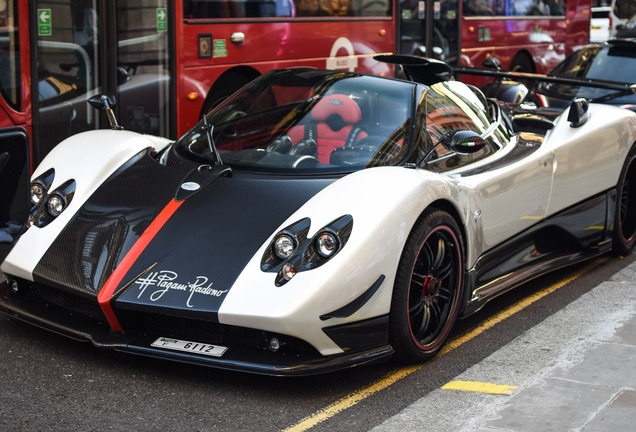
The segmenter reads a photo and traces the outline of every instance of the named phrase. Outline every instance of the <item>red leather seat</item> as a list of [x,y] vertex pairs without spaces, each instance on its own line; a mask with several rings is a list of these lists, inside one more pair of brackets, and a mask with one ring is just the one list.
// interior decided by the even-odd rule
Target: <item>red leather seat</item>
[[294,144],[304,138],[311,138],[317,143],[318,160],[322,163],[329,163],[330,154],[336,148],[353,145],[358,139],[367,135],[357,125],[361,119],[361,111],[357,103],[348,96],[340,94],[334,94],[323,98],[314,106],[311,112],[311,122],[307,125],[294,127],[288,133]]

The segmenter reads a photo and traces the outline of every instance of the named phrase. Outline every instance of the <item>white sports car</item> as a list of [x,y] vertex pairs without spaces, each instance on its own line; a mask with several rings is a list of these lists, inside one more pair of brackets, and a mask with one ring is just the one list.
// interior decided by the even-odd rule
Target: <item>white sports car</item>
[[[610,251],[629,253],[636,240],[636,112],[577,100],[562,113],[488,101],[478,89],[450,79],[443,63],[391,55],[384,60],[404,64],[410,81],[347,72],[297,68],[271,72],[252,82],[215,109],[176,142],[118,129],[83,132],[60,143],[31,176],[31,215],[1,268],[8,280],[0,288],[0,310],[16,318],[95,345],[154,357],[277,376],[314,374],[395,357],[408,362],[421,362],[435,355],[444,344],[456,319],[476,311],[492,298],[540,274]],[[104,108],[114,101],[103,98]]]

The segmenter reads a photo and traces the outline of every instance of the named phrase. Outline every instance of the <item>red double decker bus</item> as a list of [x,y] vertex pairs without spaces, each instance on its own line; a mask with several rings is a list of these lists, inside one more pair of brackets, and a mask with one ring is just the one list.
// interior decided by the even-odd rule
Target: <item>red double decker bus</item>
[[[0,230],[8,220],[24,220],[29,173],[55,145],[71,134],[106,126],[108,121],[85,102],[96,93],[113,93],[117,98],[116,115],[125,129],[175,138],[185,132],[209,108],[252,79],[271,69],[298,66],[352,70],[381,74],[394,73],[388,65],[372,60],[375,54],[396,52],[427,55],[458,65],[478,65],[489,56],[497,56],[507,68],[541,72],[547,71],[574,48],[588,41],[590,0],[403,0],[278,0],[5,0],[0,3]],[[553,6],[537,16],[531,6],[540,1],[551,1]]]
[[456,66],[480,66],[487,57],[497,57],[505,69],[523,72],[547,73],[569,54],[589,41],[590,12],[592,0],[423,0],[406,0],[400,3],[400,42],[399,49],[401,53],[424,55],[428,54]]
[[9,220],[23,220],[29,203],[26,197],[30,172],[55,145],[68,136],[83,131],[108,126],[107,120],[85,102],[96,93],[111,93],[117,97],[116,114],[120,124],[130,130],[176,138],[193,125],[204,111],[257,76],[271,69],[298,66],[353,70],[381,74],[393,73],[387,65],[373,60],[373,55],[395,51],[396,28],[392,0],[13,0],[0,1],[0,231]]

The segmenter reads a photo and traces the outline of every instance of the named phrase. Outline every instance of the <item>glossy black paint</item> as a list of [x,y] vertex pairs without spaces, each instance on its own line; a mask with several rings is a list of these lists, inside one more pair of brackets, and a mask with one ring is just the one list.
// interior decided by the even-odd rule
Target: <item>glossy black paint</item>
[[[250,260],[282,222],[310,198],[334,180],[328,179],[275,179],[234,173],[232,177],[219,177],[210,185],[188,199],[166,223],[149,246],[140,256],[123,280],[127,284],[135,280],[129,288],[116,299],[114,310],[134,308],[140,305],[170,315],[187,316],[193,312],[210,313],[209,319],[216,319],[216,314],[228,291]],[[174,285],[174,290],[158,285],[162,273],[173,279],[164,281],[185,286]]]
[[[382,343],[386,317],[371,321],[360,329],[373,331],[372,341],[376,342],[376,346],[363,349],[351,349],[342,354],[325,357],[301,342],[284,336],[293,345],[300,344],[300,348],[289,352],[274,352],[267,350],[263,344],[268,336],[265,332],[226,326],[220,326],[214,331],[206,331],[207,335],[214,333],[221,335],[221,341],[230,342],[225,335],[231,334],[242,337],[243,345],[235,345],[221,358],[213,358],[201,355],[166,350],[152,347],[151,343],[159,336],[166,336],[152,331],[130,330],[123,333],[113,333],[107,323],[84,315],[70,312],[67,308],[55,304],[32,294],[29,281],[19,280],[20,288],[17,293],[10,292],[9,281],[0,282],[0,311],[26,322],[55,332],[78,341],[89,342],[98,348],[110,348],[125,352],[174,361],[231,370],[278,376],[303,376],[339,370],[344,368],[386,361],[392,356],[394,350],[388,345]],[[369,340],[364,341],[365,332],[357,331],[357,341],[369,347]],[[338,339],[342,329],[336,327],[328,330]],[[251,346],[245,345],[247,340],[252,341],[260,337],[261,342]],[[196,337],[196,328],[187,327],[188,334]],[[347,341],[356,340],[354,336],[345,331]],[[163,326],[168,327],[171,322],[168,318]],[[180,320],[182,326],[188,324]]]
[[73,217],[50,247],[33,271],[35,282],[82,296],[95,297],[118,264],[161,210],[171,199],[183,176],[182,172],[162,166],[144,152],[139,154],[121,168],[102,184]]
[[345,318],[351,316],[361,308],[376,292],[385,280],[385,275],[381,275],[374,284],[358,297],[346,305],[334,311],[320,316],[321,320],[325,321],[332,318]]
[[616,193],[612,190],[594,197],[534,226],[518,236],[488,251],[480,257],[474,267],[468,271],[465,280],[466,305],[461,315],[465,316],[477,311],[489,300],[529,280],[556,269],[597,256],[611,249],[611,230]]
[[[227,292],[255,252],[284,220],[316,193],[332,182],[333,178],[322,179],[308,178],[285,179],[241,174],[233,175],[224,167],[214,167],[203,171],[183,165],[176,168],[160,164],[146,152],[142,152],[111,176],[87,201],[67,225],[35,268],[34,279],[39,286],[94,300],[108,278],[143,233],[171,199],[179,198],[185,201],[166,223],[131,268],[116,291],[117,297],[113,305],[116,314],[118,310],[159,311],[168,315],[201,317],[213,321]],[[182,183],[198,180],[201,187],[195,191],[180,193]]]
[[346,352],[350,351],[355,352],[361,350],[385,346],[388,344],[389,336],[389,316],[385,315],[365,320],[323,328],[323,331]]
[[3,129],[0,133],[0,228],[10,221],[23,221],[28,213],[29,209],[28,195],[29,183],[30,151],[29,138],[26,130],[20,127]]

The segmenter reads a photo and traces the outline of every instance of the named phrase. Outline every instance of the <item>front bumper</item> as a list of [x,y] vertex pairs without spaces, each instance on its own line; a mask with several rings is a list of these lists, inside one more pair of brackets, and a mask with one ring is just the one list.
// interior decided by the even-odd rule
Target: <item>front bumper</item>
[[[388,360],[394,352],[390,345],[376,346],[364,349],[346,351],[341,354],[330,356],[323,356],[311,347],[303,346],[302,341],[298,341],[301,349],[279,352],[273,352],[266,348],[268,335],[261,331],[228,326],[216,323],[206,323],[211,327],[194,329],[193,333],[177,335],[164,333],[168,330],[137,329],[120,333],[113,332],[105,319],[101,320],[91,316],[80,314],[34,295],[27,289],[21,288],[16,291],[12,290],[10,281],[0,281],[0,312],[28,323],[79,341],[89,342],[98,347],[163,359],[229,370],[276,376],[304,376],[330,372],[356,366],[375,363]],[[204,355],[158,348],[151,345],[158,337],[178,337],[199,342],[225,345],[229,348],[222,357],[211,357]],[[214,333],[215,340],[200,340],[210,333]],[[187,324],[179,326],[184,333],[189,328]],[[244,342],[235,344],[231,341]]]

